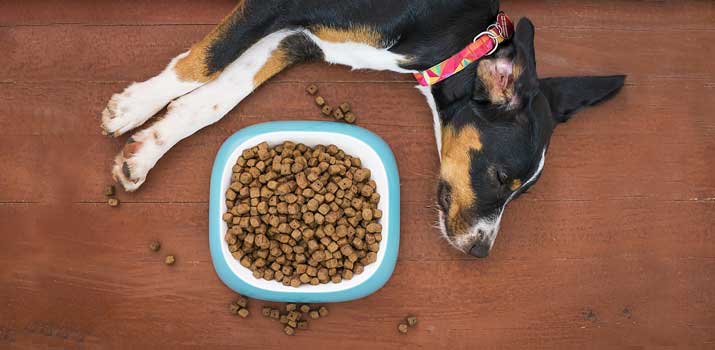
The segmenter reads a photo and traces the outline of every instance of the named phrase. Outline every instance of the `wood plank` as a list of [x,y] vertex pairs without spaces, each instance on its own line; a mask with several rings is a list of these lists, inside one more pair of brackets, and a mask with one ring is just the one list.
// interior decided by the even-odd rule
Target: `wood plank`
[[[450,260],[410,259],[402,253],[393,277],[385,287],[370,298],[333,305],[330,318],[313,323],[313,330],[294,338],[282,337],[276,324],[258,317],[260,302],[253,302],[251,320],[240,320],[226,314],[226,304],[233,295],[217,279],[208,258],[208,247],[200,226],[194,219],[197,204],[128,205],[115,209],[99,204],[76,204],[63,207],[64,216],[44,215],[57,210],[55,206],[12,205],[0,205],[1,215],[16,219],[0,223],[2,229],[29,228],[28,234],[12,236],[0,252],[0,274],[5,282],[0,287],[0,297],[10,302],[5,327],[16,327],[18,347],[43,338],[26,330],[26,326],[37,320],[78,330],[88,347],[100,347],[118,343],[149,348],[157,346],[156,341],[177,346],[190,344],[181,335],[191,333],[197,344],[223,346],[239,343],[248,348],[279,347],[289,343],[298,348],[317,342],[332,342],[339,348],[355,348],[367,341],[376,348],[391,348],[402,342],[430,349],[446,342],[458,347],[478,341],[487,346],[517,347],[523,343],[570,347],[581,344],[598,346],[647,345],[696,346],[712,340],[714,311],[711,307],[715,296],[707,292],[712,286],[712,279],[702,278],[715,272],[713,257],[676,256],[667,251],[594,257],[579,251],[575,257],[547,258],[536,245],[531,245],[532,256],[516,259]],[[400,317],[411,312],[420,316],[421,324],[405,340],[393,330]],[[159,237],[164,243],[161,254],[151,253],[146,246],[148,240]],[[173,252],[180,260],[171,269],[161,264],[162,255]],[[430,247],[403,238],[403,245],[420,244],[424,250]],[[47,229],[53,232],[51,244],[45,244]],[[23,252],[30,246],[39,248],[30,255]],[[43,313],[28,312],[24,304]],[[27,216],[40,218],[33,225]],[[142,222],[127,219],[142,216]],[[596,316],[586,316],[590,309]]]

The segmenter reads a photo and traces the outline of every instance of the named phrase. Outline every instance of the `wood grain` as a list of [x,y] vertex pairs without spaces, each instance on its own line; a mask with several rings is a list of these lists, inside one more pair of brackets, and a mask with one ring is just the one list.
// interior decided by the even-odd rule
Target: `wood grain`
[[[715,340],[715,189],[713,157],[715,153],[715,91],[713,3],[704,1],[504,1],[502,7],[513,17],[528,16],[537,24],[537,56],[540,75],[629,74],[624,91],[606,104],[583,112],[555,132],[543,176],[536,187],[508,207],[493,254],[486,260],[471,259],[450,248],[433,228],[435,175],[438,168],[430,113],[410,76],[384,72],[352,71],[344,67],[313,63],[292,68],[264,85],[222,120],[177,145],[158,164],[138,194],[119,193],[120,208],[105,205],[101,189],[110,182],[109,164],[127,137],[115,139],[99,136],[98,116],[110,96],[133,81],[146,79],[160,71],[170,58],[185,50],[233,7],[233,1],[73,1],[9,0],[0,2],[0,229],[0,349],[281,349],[285,348],[384,349],[529,349],[712,348]],[[330,317],[311,324],[312,329],[291,338],[283,336],[277,324],[259,317],[260,301],[252,301],[250,320],[229,316],[226,305],[235,295],[218,280],[210,260],[207,240],[208,178],[215,153],[226,138],[241,127],[272,120],[322,119],[302,89],[308,82],[318,82],[328,102],[351,101],[358,114],[358,124],[376,132],[389,143],[398,160],[402,196],[401,243],[397,268],[386,286],[366,299],[332,305]],[[417,314],[421,323],[405,337],[398,334],[395,326],[407,313]],[[148,242],[158,238],[164,243],[160,254],[149,251]],[[176,254],[178,263],[170,269],[161,262],[165,254]]]

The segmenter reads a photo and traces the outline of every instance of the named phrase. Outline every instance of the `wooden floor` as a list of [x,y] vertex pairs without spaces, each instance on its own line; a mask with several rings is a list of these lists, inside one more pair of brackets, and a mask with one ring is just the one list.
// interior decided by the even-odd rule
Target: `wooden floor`
[[[504,1],[503,8],[514,17],[529,16],[537,26],[536,43],[539,75],[629,74],[625,89],[614,100],[585,112],[556,131],[542,180],[527,194],[509,206],[493,254],[486,260],[470,259],[449,248],[432,226],[435,178],[438,166],[429,111],[410,76],[381,72],[351,72],[347,68],[315,63],[294,68],[266,84],[217,124],[180,143],[154,168],[146,184],[135,194],[120,193],[121,207],[107,207],[101,189],[110,182],[109,165],[125,140],[100,136],[99,114],[111,94],[159,72],[170,58],[187,49],[232,8],[232,1],[155,0],[151,1],[67,1],[3,0],[0,7],[0,349],[405,349],[520,349],[543,348],[580,349],[715,349],[715,12],[711,1]],[[252,302],[248,321],[227,314],[227,303],[235,295],[218,280],[210,260],[207,238],[207,198],[211,163],[222,141],[242,127],[269,120],[321,119],[303,91],[306,82],[318,82],[328,100],[352,100],[361,125],[381,135],[392,147],[399,164],[403,202],[400,256],[393,276],[384,288],[366,299],[331,305],[331,317],[314,323],[312,329],[291,338],[282,335],[278,325],[258,316],[260,301]],[[162,253],[175,253],[178,263],[169,268],[146,247],[154,237],[163,241]],[[395,331],[399,319],[409,313],[419,315],[420,325],[405,337]]]

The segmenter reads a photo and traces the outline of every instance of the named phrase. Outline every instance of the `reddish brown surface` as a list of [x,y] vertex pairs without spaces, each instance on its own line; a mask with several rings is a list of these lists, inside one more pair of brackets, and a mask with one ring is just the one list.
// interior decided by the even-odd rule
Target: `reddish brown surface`
[[[714,11],[712,2],[506,1],[502,7],[515,17],[529,15],[537,25],[537,51],[540,75],[628,73],[629,77],[623,92],[607,104],[584,112],[556,131],[542,181],[508,209],[492,257],[476,261],[451,250],[432,227],[435,175],[438,167],[429,112],[409,76],[380,72],[351,72],[344,67],[310,64],[291,69],[259,89],[226,118],[176,146],[155,168],[143,188],[136,194],[119,193],[120,208],[106,206],[101,189],[110,181],[108,165],[123,141],[100,136],[98,116],[109,96],[134,80],[143,80],[157,73],[170,58],[189,47],[233,6],[231,1],[49,1],[7,0],[0,2],[0,232],[0,349],[148,349],[171,348],[239,349],[320,348],[349,349],[616,348],[715,348],[715,143]],[[277,325],[258,316],[260,302],[252,301],[250,319],[243,320],[227,314],[227,303],[234,295],[218,279],[209,260],[207,237],[207,192],[211,162],[222,141],[241,127],[268,120],[321,119],[303,91],[306,82],[318,81],[328,100],[352,100],[362,125],[382,135],[397,155],[402,180],[402,240],[395,274],[385,287],[366,299],[331,306],[331,316],[291,339],[282,335]],[[420,325],[406,336],[397,334],[397,321],[409,312],[419,316]],[[148,243],[157,237],[164,243],[160,254],[150,253]],[[178,256],[174,267],[162,265],[164,253]],[[271,97],[284,96],[278,105]]]

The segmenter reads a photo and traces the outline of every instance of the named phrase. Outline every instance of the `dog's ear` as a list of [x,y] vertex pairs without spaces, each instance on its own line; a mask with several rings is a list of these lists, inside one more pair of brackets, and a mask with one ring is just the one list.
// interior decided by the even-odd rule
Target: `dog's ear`
[[614,95],[624,85],[625,75],[616,75],[612,76],[588,77],[565,77],[540,79],[539,82],[540,89],[549,102],[553,118],[558,122],[564,122],[571,118],[572,114],[585,107],[593,105],[605,100]]

